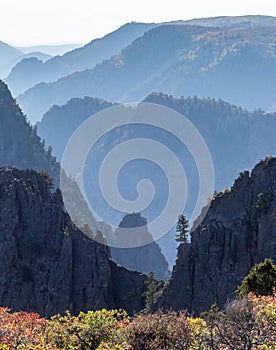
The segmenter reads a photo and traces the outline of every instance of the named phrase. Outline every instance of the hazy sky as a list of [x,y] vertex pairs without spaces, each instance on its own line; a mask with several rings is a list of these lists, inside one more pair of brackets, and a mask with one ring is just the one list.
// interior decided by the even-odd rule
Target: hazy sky
[[64,0],[0,0],[1,9],[0,16],[0,40],[13,45],[23,45],[45,43],[77,42],[86,43],[93,39],[104,35],[125,23],[132,21],[155,22],[224,15],[262,14],[276,16],[276,0],[179,0],[119,0],[115,1],[109,0],[80,0],[76,1]]

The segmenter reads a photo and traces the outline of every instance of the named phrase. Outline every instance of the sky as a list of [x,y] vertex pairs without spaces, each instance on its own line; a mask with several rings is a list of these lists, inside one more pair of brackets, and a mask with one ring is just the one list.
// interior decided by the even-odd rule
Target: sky
[[258,14],[276,16],[276,0],[183,0],[96,0],[47,0],[0,0],[0,40],[12,45],[23,46],[41,44],[74,43],[80,43],[84,44],[96,38],[101,37],[128,22],[134,21],[143,22],[158,22],[206,17],[232,15]]

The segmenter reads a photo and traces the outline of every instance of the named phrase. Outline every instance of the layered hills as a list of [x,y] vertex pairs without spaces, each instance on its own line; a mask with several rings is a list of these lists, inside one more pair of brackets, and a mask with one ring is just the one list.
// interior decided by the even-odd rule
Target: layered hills
[[260,108],[270,110],[274,108],[275,94],[275,32],[274,27],[224,27],[220,28],[184,25],[163,25],[150,30],[127,47],[119,54],[89,70],[74,73],[51,83],[41,83],[19,96],[18,100],[32,121],[36,121],[54,104],[63,104],[71,98],[89,96],[101,98],[114,102],[123,101],[139,101],[154,90],[177,96],[191,96],[196,95],[200,97],[209,96],[222,99],[249,109]]
[[10,74],[11,70],[16,64],[25,59],[30,58],[35,58],[44,61],[51,58],[51,56],[47,54],[37,51],[39,50],[34,50],[27,53],[25,53],[17,48],[16,48],[5,43],[0,41],[0,78],[2,79],[6,77]]
[[18,56],[22,55],[22,52],[19,50],[1,41],[0,42],[0,55],[1,59],[0,62],[0,66],[1,66],[7,63]]
[[[275,138],[276,118],[275,114],[266,113],[261,110],[251,112],[226,102],[220,99],[198,98],[177,98],[160,93],[152,93],[143,101],[150,103],[162,105],[180,113],[191,121],[200,132],[208,147],[214,163],[215,173],[215,189],[220,190],[230,187],[233,181],[239,172],[253,167],[255,163],[269,154],[276,154]],[[187,151],[181,143],[177,143],[172,135],[165,133],[157,128],[152,129],[142,126],[127,125],[129,126],[115,130],[102,137],[91,154],[86,165],[87,175],[85,182],[90,201],[97,213],[106,221],[118,225],[122,217],[115,211],[110,209],[102,198],[97,186],[97,175],[106,155],[119,144],[132,139],[146,138],[157,140],[171,149],[181,161],[186,172],[189,185],[189,195],[185,214],[190,217],[198,191],[197,170]],[[66,145],[75,130],[93,114],[114,105],[102,100],[87,97],[83,99],[73,99],[62,106],[54,106],[43,116],[42,120],[38,125],[38,133],[46,142],[47,146],[52,146],[54,155],[61,160]],[[145,161],[139,160],[136,167],[129,165],[124,172],[118,183],[119,190],[129,199],[134,199],[136,186],[140,179],[139,175],[152,181],[156,187],[158,195],[154,204],[141,214],[151,220],[161,211],[168,195],[167,189],[167,180],[158,170]],[[173,229],[169,234],[162,238],[158,242],[172,269],[176,254],[175,233]]]
[[97,64],[105,60],[109,59],[114,55],[118,53],[125,47],[129,45],[132,41],[141,36],[147,31],[154,27],[154,24],[136,23],[128,23],[121,27],[117,30],[107,35],[102,38],[93,40],[84,46],[65,53],[62,56],[58,55],[44,62],[38,58],[26,59],[20,62],[14,67],[9,75],[5,80],[8,84],[14,96],[19,94],[32,87],[36,84],[42,82],[51,82],[76,71],[81,71],[92,68]]

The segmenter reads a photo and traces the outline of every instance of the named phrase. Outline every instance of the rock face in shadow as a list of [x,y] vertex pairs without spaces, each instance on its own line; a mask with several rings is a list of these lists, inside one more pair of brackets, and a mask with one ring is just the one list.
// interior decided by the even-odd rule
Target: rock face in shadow
[[[126,214],[114,233],[114,239],[117,243],[121,242],[122,246],[127,241],[131,243],[135,246],[139,244],[139,241],[144,242],[151,242],[149,244],[132,248],[111,248],[111,255],[114,260],[121,265],[131,270],[139,271],[148,274],[152,271],[157,279],[166,279],[169,275],[168,264],[157,243],[153,241],[153,238],[147,228],[147,220],[142,217],[140,213]],[[130,234],[133,236],[129,239]]]
[[64,211],[62,197],[59,190],[52,194],[42,176],[31,170],[20,170],[10,167],[1,167],[0,172],[0,255],[1,259],[0,270],[0,305],[9,307],[16,310],[32,310],[44,316],[48,316],[69,310],[76,315],[80,310],[84,311],[105,308],[123,308],[130,312],[141,310],[144,306],[143,296],[145,276],[136,272],[131,272],[117,265],[109,258],[110,254],[107,248],[90,239],[75,227],[70,218]]
[[29,168],[38,171],[44,170],[48,172],[53,176],[57,177],[59,172],[59,167],[54,157],[52,157],[50,149],[46,150],[43,143],[36,133],[36,129],[29,124],[16,102],[12,97],[8,87],[0,80],[0,151],[0,165],[4,165],[15,166],[21,169]]
[[211,201],[211,205],[207,214],[201,225],[191,234],[191,244],[181,245],[178,250],[178,256],[170,282],[159,302],[160,307],[177,309],[187,309],[197,313],[209,309],[213,303],[217,303],[219,307],[223,307],[227,301],[234,297],[234,293],[238,285],[247,274],[254,264],[261,262],[266,258],[271,258],[276,262],[276,158],[267,158],[256,166],[251,173],[247,172],[241,173],[229,192],[219,195]]

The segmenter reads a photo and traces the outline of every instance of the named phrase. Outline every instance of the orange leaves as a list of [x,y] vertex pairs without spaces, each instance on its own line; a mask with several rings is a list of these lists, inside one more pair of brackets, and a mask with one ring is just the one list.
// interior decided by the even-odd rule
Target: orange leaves
[[57,315],[48,320],[34,313],[20,312],[12,312],[7,308],[0,308],[0,350],[84,350],[88,349],[101,350],[178,349],[192,350],[205,349],[241,349],[270,350],[275,349],[276,339],[276,294],[269,296],[256,296],[250,293],[246,298],[237,300],[230,304],[222,311],[215,307],[202,318],[193,318],[182,312],[177,313],[171,312],[165,314],[160,311],[153,314],[141,315],[129,318],[123,310],[111,310],[91,311],[74,316],[68,312],[63,316]]
[[46,327],[47,322],[44,318],[40,318],[38,314],[34,313],[21,312],[17,312],[11,313],[8,308],[0,308],[0,344],[6,345],[6,349],[11,349],[15,348],[20,349],[34,349],[41,344],[41,336],[44,332]]

